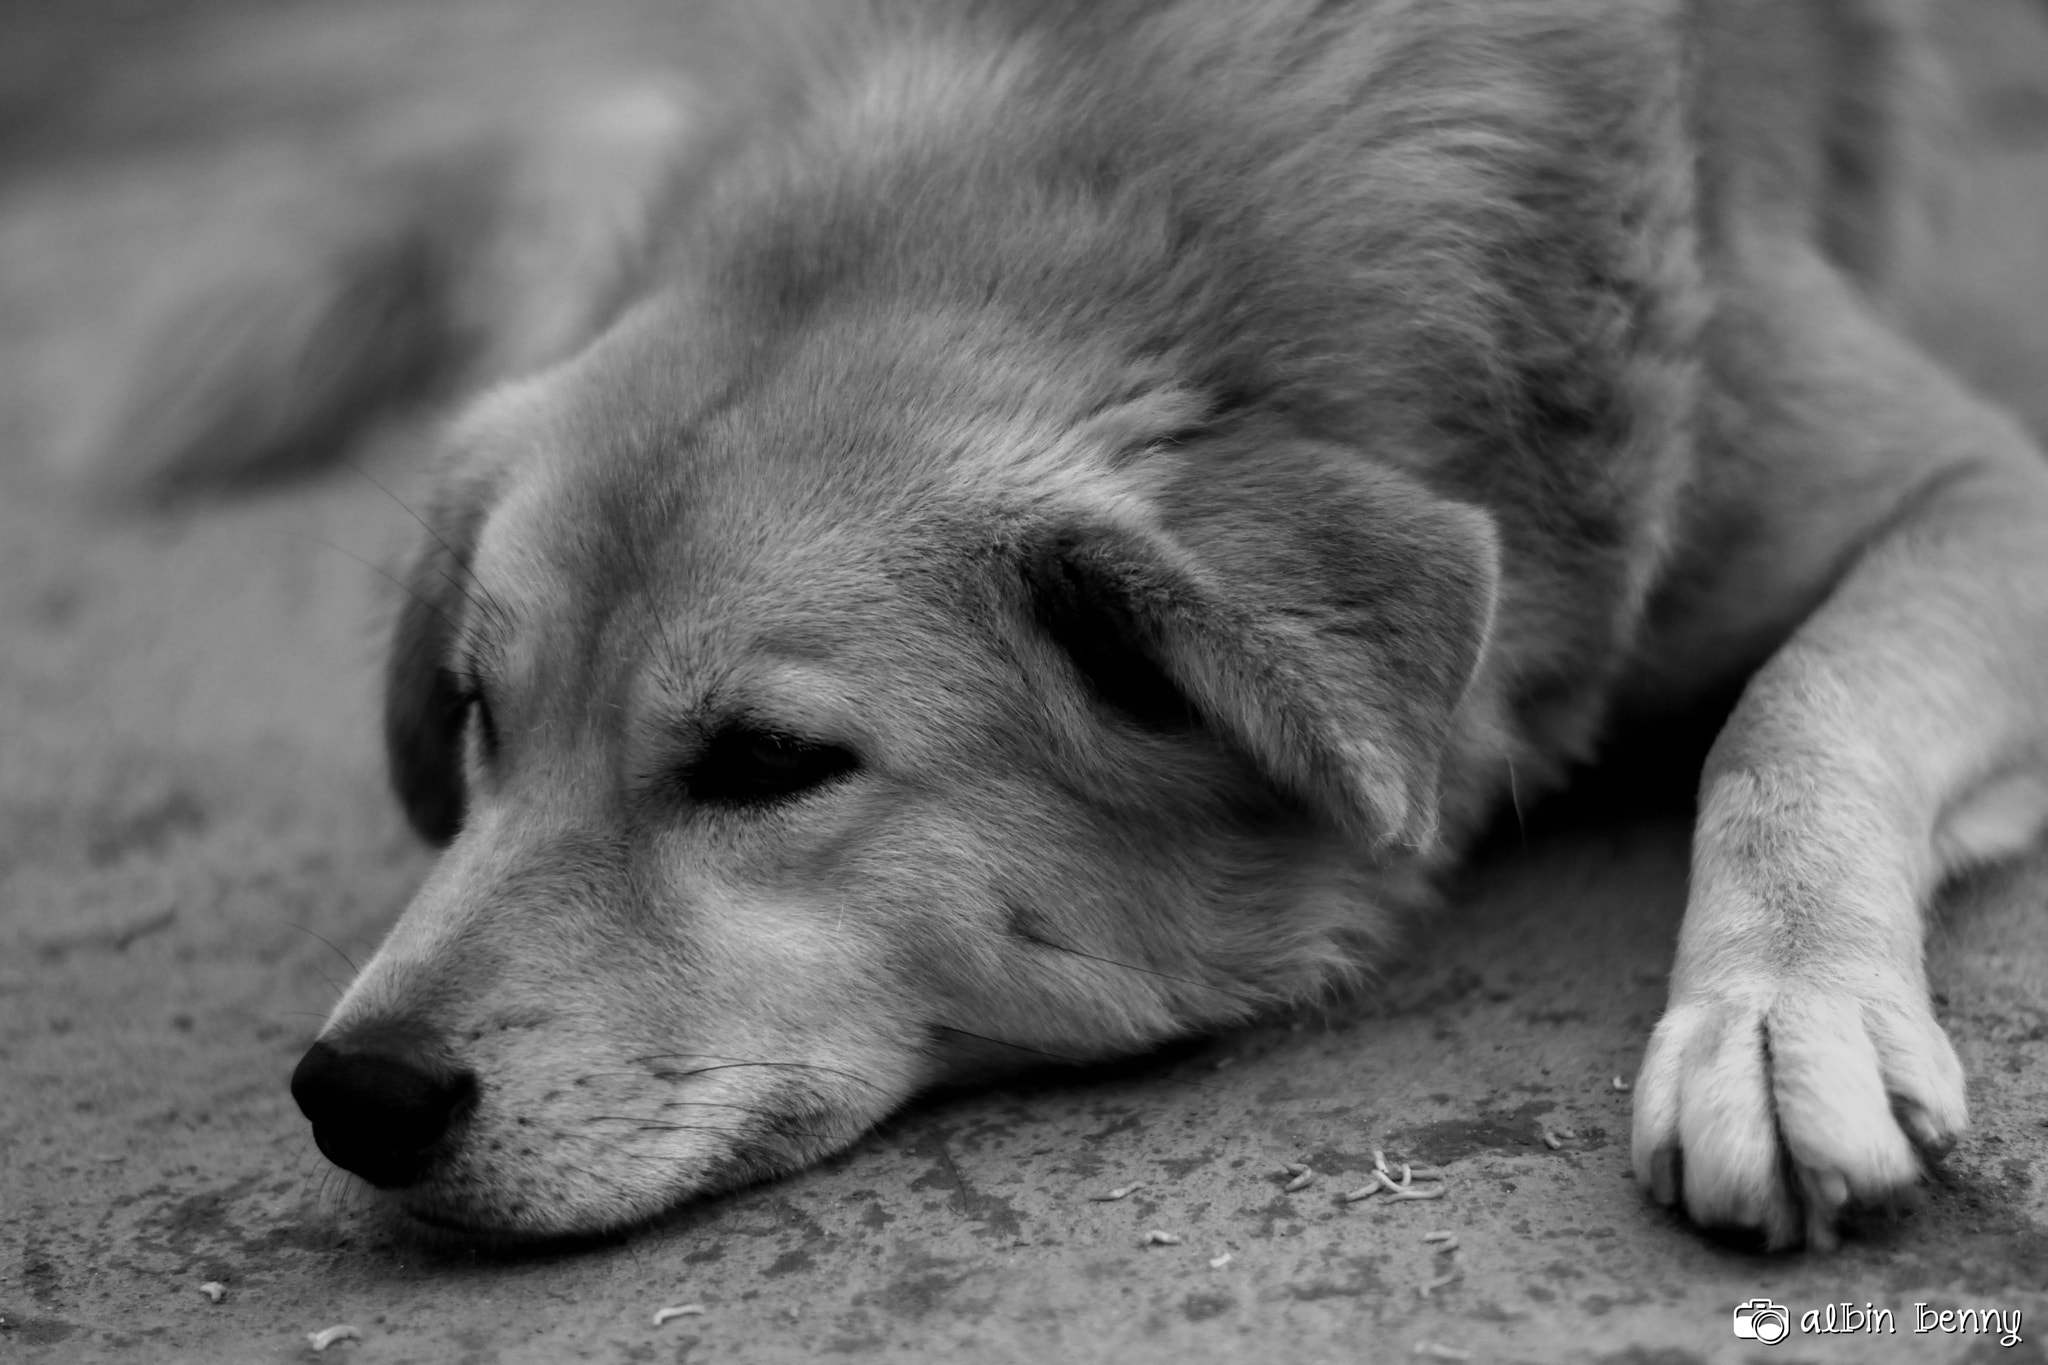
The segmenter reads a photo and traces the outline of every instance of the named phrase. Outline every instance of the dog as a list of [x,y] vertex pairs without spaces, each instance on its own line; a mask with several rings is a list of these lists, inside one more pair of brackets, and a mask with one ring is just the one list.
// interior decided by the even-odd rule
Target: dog
[[1737,695],[1701,770],[1690,889],[1668,1000],[1635,1082],[1634,1170],[1653,1201],[1782,1247],[1831,1244],[1848,1209],[1900,1198],[1967,1125],[1963,1071],[1929,1004],[1922,912],[1944,877],[2028,849],[2048,825],[2048,465],[2018,427],[1920,354],[1888,318],[1915,222],[1922,54],[1911,9],[1888,0],[862,0],[770,22],[744,95],[626,87],[544,126],[397,157],[323,187],[341,204],[225,312],[203,278],[166,314],[199,344],[137,368],[117,445],[157,488],[335,443],[389,396],[455,364],[488,389],[452,424],[390,652],[385,735],[396,794],[441,859],[301,1062],[291,1084],[322,1151],[425,1225],[518,1238],[616,1229],[839,1150],[919,1091],[1045,1057],[1113,1058],[1342,990],[1505,798],[1555,788],[1622,736]]

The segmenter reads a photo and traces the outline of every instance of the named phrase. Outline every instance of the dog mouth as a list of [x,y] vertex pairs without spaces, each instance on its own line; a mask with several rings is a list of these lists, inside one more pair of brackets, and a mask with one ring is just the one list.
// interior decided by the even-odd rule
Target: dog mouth
[[423,1230],[507,1246],[609,1236],[658,1220],[703,1197],[805,1164],[800,1153],[769,1154],[778,1145],[771,1134],[732,1138],[737,1150],[673,1154],[597,1149],[562,1140],[537,1126],[515,1129],[533,1144],[467,1132],[453,1134],[428,1151],[402,1154],[417,1164],[403,1184],[371,1176],[360,1166],[343,1166],[377,1187],[382,1206]]
[[703,1199],[807,1166],[826,1153],[794,1145],[764,1125],[761,1131],[720,1137],[718,1145],[684,1153],[580,1150],[577,1144],[548,1143],[545,1150],[498,1151],[496,1140],[451,1142],[418,1184],[381,1190],[383,1201],[406,1220],[432,1232],[508,1247],[563,1243],[616,1236],[662,1221]]
[[[312,1044],[293,1075],[292,1092],[324,1157],[378,1189],[385,1207],[431,1232],[511,1244],[605,1235],[655,1220],[698,1198],[802,1167],[856,1139],[874,1119],[791,1082],[706,1084],[680,1092],[667,1073],[598,1069],[547,1085],[531,1074],[494,1078],[390,1047],[366,1047],[345,1036]],[[758,1074],[756,1066],[702,1067],[706,1079]]]

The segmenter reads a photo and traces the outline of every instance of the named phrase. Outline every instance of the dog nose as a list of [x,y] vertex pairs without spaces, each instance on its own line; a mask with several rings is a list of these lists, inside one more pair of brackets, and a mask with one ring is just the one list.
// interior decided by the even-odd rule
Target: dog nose
[[432,1069],[389,1051],[345,1050],[321,1040],[311,1046],[292,1074],[291,1094],[312,1126],[317,1147],[333,1163],[360,1176],[379,1188],[401,1188],[418,1182],[455,1115],[475,1093],[475,1076]]

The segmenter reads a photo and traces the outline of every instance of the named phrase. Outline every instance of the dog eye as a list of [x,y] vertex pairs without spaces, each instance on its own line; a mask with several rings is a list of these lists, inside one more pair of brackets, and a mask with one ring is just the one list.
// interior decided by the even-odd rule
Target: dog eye
[[731,726],[716,733],[684,775],[685,788],[694,801],[733,806],[763,805],[794,798],[847,775],[859,766],[858,757],[846,748],[744,726]]

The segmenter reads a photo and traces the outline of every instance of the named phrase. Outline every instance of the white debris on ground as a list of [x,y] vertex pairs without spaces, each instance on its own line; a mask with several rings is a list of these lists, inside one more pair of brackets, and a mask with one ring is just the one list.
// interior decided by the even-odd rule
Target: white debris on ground
[[1414,1185],[1415,1180],[1442,1182],[1446,1179],[1444,1172],[1433,1167],[1417,1167],[1405,1162],[1400,1164],[1401,1176],[1397,1181],[1383,1151],[1374,1149],[1375,1169],[1370,1183],[1344,1194],[1345,1203],[1357,1202],[1376,1196],[1384,1196],[1385,1202],[1432,1200],[1444,1197],[1446,1187],[1441,1182],[1421,1188]]
[[660,1327],[674,1318],[690,1316],[703,1316],[707,1310],[702,1303],[691,1303],[686,1305],[669,1306],[658,1309],[653,1315],[653,1326]]
[[323,1352],[330,1346],[341,1340],[362,1341],[362,1336],[358,1329],[351,1325],[343,1324],[308,1333],[307,1338],[311,1349],[315,1352]]

